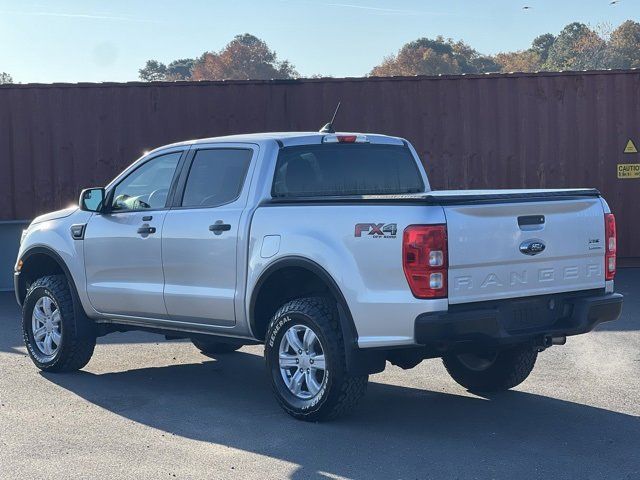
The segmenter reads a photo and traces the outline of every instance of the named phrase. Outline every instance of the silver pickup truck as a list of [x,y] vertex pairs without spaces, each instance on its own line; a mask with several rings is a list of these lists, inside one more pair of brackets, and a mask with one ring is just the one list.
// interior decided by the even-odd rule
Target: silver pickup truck
[[442,358],[450,375],[469,391],[506,390],[527,379],[539,352],[620,316],[623,296],[614,293],[613,280],[616,269],[616,233],[614,216],[597,190],[432,191],[418,155],[406,140],[382,135],[349,133],[269,133],[210,138],[167,145],[144,155],[105,187],[83,190],[78,207],[38,216],[24,232],[15,268],[15,292],[22,309],[22,323],[27,350],[36,366],[49,372],[82,369],[91,358],[97,337],[114,331],[143,330],[164,334],[169,338],[188,338],[206,355],[229,353],[247,344],[264,343],[267,370],[278,402],[293,417],[312,421],[335,417],[352,409],[365,392],[369,374],[383,371],[387,362],[409,369],[428,358]]

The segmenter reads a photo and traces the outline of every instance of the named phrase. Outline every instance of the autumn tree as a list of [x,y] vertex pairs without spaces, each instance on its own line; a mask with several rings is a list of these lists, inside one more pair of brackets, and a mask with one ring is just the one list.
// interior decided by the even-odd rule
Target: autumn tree
[[0,72],[0,84],[9,84],[13,83],[13,79],[11,75],[5,72]]
[[532,72],[539,71],[542,63],[540,55],[532,49],[521,51],[500,53],[495,56],[495,60],[500,66],[502,72]]
[[384,58],[382,63],[374,68],[369,75],[376,76],[400,76],[421,75],[456,74],[461,73],[459,65],[451,54],[446,53],[442,54],[428,47],[409,47],[405,46],[396,55],[389,56]]
[[462,41],[455,42],[451,39],[445,40],[441,35],[433,39],[421,38],[406,44],[399,50],[397,54],[386,57],[381,64],[377,66],[371,71],[370,75],[375,76],[431,75],[445,74],[478,73],[490,71],[498,71],[499,67],[490,57],[482,56],[474,49]]
[[298,74],[293,66],[287,61],[279,61],[275,52],[269,49],[268,45],[262,40],[250,34],[237,35],[225,48],[217,52],[207,52],[194,62],[191,79],[196,80],[247,79],[287,79],[296,77]]
[[574,45],[574,51],[572,61],[567,67],[572,70],[594,70],[610,68],[611,62],[610,51],[606,42],[599,34],[592,30],[587,30],[582,36],[578,38]]
[[613,64],[611,68],[621,68],[625,69],[634,68],[640,68],[640,23],[630,20],[628,20],[623,23],[611,33],[609,41],[609,49]]

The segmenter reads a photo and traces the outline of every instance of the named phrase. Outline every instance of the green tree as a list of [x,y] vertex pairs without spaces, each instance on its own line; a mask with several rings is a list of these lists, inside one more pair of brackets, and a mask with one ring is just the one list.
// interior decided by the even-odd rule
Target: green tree
[[175,60],[168,64],[166,70],[165,79],[170,81],[181,80],[188,80],[191,76],[193,67],[195,63],[195,59],[185,58],[187,59],[181,59]]
[[454,56],[454,57],[460,66],[461,73],[477,73],[498,72],[500,67],[491,57],[482,55],[476,50],[461,40],[453,43],[451,39],[446,40],[451,46]]
[[156,60],[148,60],[143,68],[139,70],[139,79],[146,81],[173,81],[186,80],[190,79],[195,60],[186,58],[172,61],[168,66]]
[[397,54],[386,57],[381,64],[375,67],[369,74],[374,76],[431,75],[446,74],[479,73],[499,70],[499,66],[489,57],[482,55],[463,41],[455,41],[439,36],[434,39],[421,38],[406,44],[399,50]]
[[471,67],[476,71],[472,73],[492,73],[501,71],[501,66],[494,58],[487,56],[479,56],[471,61]]
[[167,66],[164,64],[156,60],[148,60],[143,68],[139,69],[139,78],[144,81],[162,81],[166,79],[167,71]]
[[549,55],[549,51],[555,42],[556,38],[553,34],[548,33],[539,36],[534,39],[530,50],[538,55],[540,62],[545,63],[547,60]]
[[562,70],[571,70],[575,68],[576,58],[578,54],[578,46],[584,36],[590,36],[594,32],[583,23],[576,22],[566,25],[548,50],[548,57],[545,63],[545,68],[555,71]]
[[507,52],[496,55],[495,60],[502,65],[502,71],[567,70],[593,70],[613,68],[630,68],[634,65],[640,66],[640,24],[632,21],[626,21],[611,33],[610,27],[605,23],[592,28],[577,22],[567,25],[556,38],[551,34],[541,35],[534,40],[530,49],[518,52]]
[[9,84],[14,83],[11,75],[5,72],[0,72],[0,84]]
[[296,77],[298,74],[292,64],[287,61],[279,61],[275,52],[269,49],[268,45],[262,40],[250,34],[242,34],[237,36],[219,52],[206,52],[193,64],[191,79],[197,80],[248,79],[287,79]]

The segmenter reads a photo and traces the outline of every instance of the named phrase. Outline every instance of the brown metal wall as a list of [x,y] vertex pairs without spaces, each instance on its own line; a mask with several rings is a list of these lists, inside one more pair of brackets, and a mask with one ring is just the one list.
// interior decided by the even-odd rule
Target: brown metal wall
[[0,219],[29,219],[35,215],[73,203],[82,187],[105,184],[145,150],[179,140],[235,133],[287,130],[316,130],[327,120],[339,99],[343,104],[337,123],[338,129],[377,132],[406,137],[414,144],[427,168],[433,188],[596,187],[604,193],[618,219],[620,256],[640,257],[639,201],[640,179],[617,180],[616,163],[640,163],[640,155],[622,154],[629,137],[640,147],[640,71],[526,74],[476,76],[309,80],[302,81],[27,85],[0,88]]

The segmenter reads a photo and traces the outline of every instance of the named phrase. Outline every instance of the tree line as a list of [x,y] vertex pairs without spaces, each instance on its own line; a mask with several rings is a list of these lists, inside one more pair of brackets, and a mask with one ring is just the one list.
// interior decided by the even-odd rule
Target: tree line
[[[419,38],[402,46],[397,53],[386,57],[369,72],[370,76],[446,75],[503,72],[525,72],[640,68],[640,23],[628,19],[615,29],[604,26],[592,28],[582,23],[576,22],[567,24],[557,36],[549,33],[537,36],[527,50],[499,53],[495,55],[484,55],[463,41],[439,36],[432,38]],[[203,53],[200,57],[179,59],[166,64],[150,59],[139,71],[139,79],[147,81],[203,80],[288,79],[300,77],[295,68],[288,60],[279,60],[276,53],[262,40],[250,34],[237,36],[221,50]]]
[[[547,33],[536,37],[529,48],[525,50],[499,53],[495,55],[484,55],[463,41],[439,36],[432,38],[420,38],[403,45],[396,53],[385,58],[367,74],[373,76],[448,75],[502,72],[522,72],[588,70],[640,68],[640,23],[628,19],[615,29],[605,26],[593,28],[578,22],[566,25],[558,35]],[[139,71],[139,78],[144,81],[277,79],[292,79],[300,76],[295,67],[288,60],[280,60],[275,52],[262,40],[253,35],[247,33],[238,35],[221,50],[205,52],[200,57],[177,59],[167,64],[151,59]],[[14,82],[10,74],[0,71],[0,84]]]

